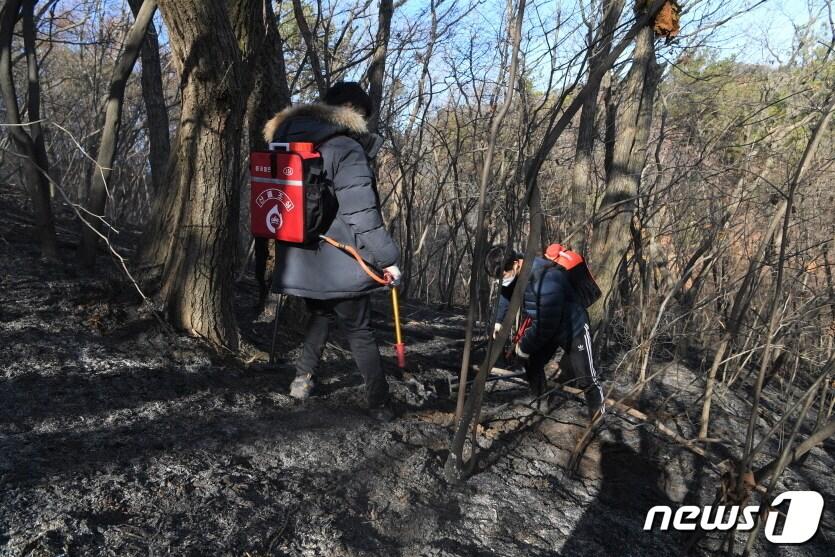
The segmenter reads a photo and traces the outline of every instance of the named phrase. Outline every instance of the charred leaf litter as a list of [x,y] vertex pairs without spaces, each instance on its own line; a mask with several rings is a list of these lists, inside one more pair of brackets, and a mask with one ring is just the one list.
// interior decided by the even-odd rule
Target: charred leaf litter
[[[698,457],[638,424],[611,417],[607,432],[591,442],[574,473],[567,469],[570,454],[586,423],[580,401],[557,398],[550,414],[522,419],[531,409],[513,403],[526,393],[521,385],[503,381],[489,384],[479,442],[483,450],[478,471],[461,484],[449,485],[442,474],[455,406],[447,387],[457,373],[463,340],[462,315],[407,303],[403,310],[409,362],[407,375],[397,372],[386,297],[377,299],[375,319],[399,417],[393,423],[378,424],[361,410],[361,380],[338,333],[324,355],[322,389],[303,404],[287,395],[301,338],[299,330],[281,331],[278,366],[266,363],[272,327],[256,317],[254,283],[246,279],[238,287],[239,324],[248,347],[243,357],[219,357],[198,340],[170,332],[138,307],[136,298],[114,267],[95,279],[75,274],[71,260],[76,239],[69,225],[59,228],[64,264],[45,265],[38,260],[23,218],[2,218],[0,245],[0,556],[111,555],[466,556],[473,555],[656,556],[681,555],[689,538],[683,533],[641,531],[647,510],[654,505],[711,504],[719,477]],[[804,467],[784,475],[780,488],[819,490],[827,501],[820,533],[804,546],[756,546],[755,555],[833,556],[834,448],[831,441],[815,449]],[[667,397],[671,416],[696,407],[700,391],[692,370],[678,363],[656,362],[669,368],[636,404],[646,408]],[[718,401],[718,434],[744,429],[745,402],[726,392]],[[667,423],[686,439],[695,436],[695,425],[682,416]],[[722,537],[708,536],[693,554],[714,555]]]

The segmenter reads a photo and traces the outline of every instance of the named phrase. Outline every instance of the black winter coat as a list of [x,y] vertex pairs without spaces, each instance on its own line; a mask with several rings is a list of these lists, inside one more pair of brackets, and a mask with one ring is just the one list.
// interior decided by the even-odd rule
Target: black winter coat
[[[532,354],[548,345],[555,343],[564,348],[568,347],[574,337],[584,334],[584,327],[588,322],[588,315],[586,309],[579,301],[565,270],[546,259],[537,257],[534,261],[530,277],[524,293],[523,314],[532,317],[532,322],[520,341],[520,349],[527,354]],[[515,283],[502,288],[497,315],[497,322],[501,322],[507,312]]]
[[[383,224],[375,180],[369,161],[376,153],[374,137],[368,134],[364,118],[353,109],[319,104],[291,107],[279,113],[265,125],[264,136],[267,142],[314,142],[322,157],[325,178],[331,182],[338,204],[337,214],[326,235],[342,243],[356,247],[365,260],[380,270],[399,263],[399,251]],[[379,287],[360,267],[352,256],[322,241],[317,246],[307,247],[278,244],[276,248],[276,265],[273,281],[273,291],[295,296],[317,299],[351,298],[363,295]]]

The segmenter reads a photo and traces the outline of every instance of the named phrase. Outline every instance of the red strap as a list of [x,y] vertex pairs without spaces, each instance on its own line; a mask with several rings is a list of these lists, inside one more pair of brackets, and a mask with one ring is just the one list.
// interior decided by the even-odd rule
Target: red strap
[[518,344],[521,340],[524,334],[529,327],[532,323],[532,318],[528,315],[521,325],[514,338],[514,344]]

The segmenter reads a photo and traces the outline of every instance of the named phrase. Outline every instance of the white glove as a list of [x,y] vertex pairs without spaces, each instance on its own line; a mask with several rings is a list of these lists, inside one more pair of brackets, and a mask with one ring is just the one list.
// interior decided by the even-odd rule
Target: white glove
[[494,339],[498,336],[502,329],[502,324],[498,322],[494,324],[493,337]]
[[518,357],[525,360],[529,359],[530,355],[522,351],[520,347],[520,344],[517,344],[515,348],[515,352]]
[[402,274],[400,270],[395,264],[384,269],[384,272],[386,276],[390,277],[390,281],[389,286],[395,287],[399,285]]

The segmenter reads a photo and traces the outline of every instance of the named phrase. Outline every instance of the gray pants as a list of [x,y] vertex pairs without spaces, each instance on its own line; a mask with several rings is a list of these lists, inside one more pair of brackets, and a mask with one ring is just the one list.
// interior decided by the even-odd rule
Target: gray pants
[[388,399],[388,386],[382,368],[378,346],[370,322],[370,296],[366,295],[358,298],[321,300],[305,298],[305,302],[310,315],[306,330],[304,344],[301,355],[296,365],[298,374],[310,373],[315,376],[321,356],[328,338],[330,322],[334,317],[346,336],[355,362],[364,379],[366,388],[366,397],[369,409],[382,405]]

